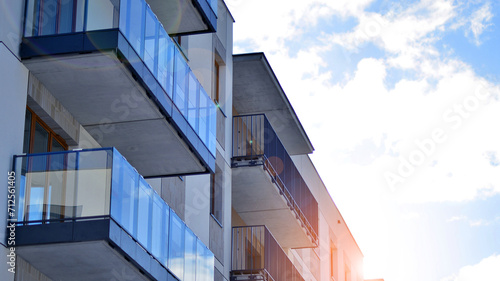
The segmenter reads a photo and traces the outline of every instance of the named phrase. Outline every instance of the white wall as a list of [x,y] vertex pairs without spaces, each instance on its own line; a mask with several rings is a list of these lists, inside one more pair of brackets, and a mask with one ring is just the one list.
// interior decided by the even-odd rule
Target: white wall
[[351,271],[351,281],[356,281],[363,280],[363,255],[341,214],[335,205],[329,193],[316,170],[308,155],[295,155],[292,159],[318,203],[319,215],[319,234],[320,244],[319,251],[321,276],[321,280],[330,280],[330,240],[337,246],[338,276],[337,281],[344,280],[345,274],[344,266],[348,265]]
[[23,32],[22,33],[24,6],[25,1],[18,0],[14,1],[10,0],[0,0],[0,41],[8,47],[15,55],[19,57],[19,47],[21,40]]
[[[0,43],[0,105],[2,105],[2,110],[0,110],[0,130],[2,137],[0,152],[0,218],[6,218],[7,216],[7,173],[12,170],[13,155],[22,153],[23,146],[24,124],[26,108],[28,71],[9,50],[4,43]],[[6,270],[6,256],[2,245],[0,253],[0,261],[2,265],[0,268],[0,280],[13,280],[13,275]],[[6,237],[6,221],[3,219],[0,222],[0,240],[3,245]],[[1,1],[0,7],[4,7],[6,1]],[[1,19],[0,27],[5,19]],[[19,175],[15,178],[19,179]]]

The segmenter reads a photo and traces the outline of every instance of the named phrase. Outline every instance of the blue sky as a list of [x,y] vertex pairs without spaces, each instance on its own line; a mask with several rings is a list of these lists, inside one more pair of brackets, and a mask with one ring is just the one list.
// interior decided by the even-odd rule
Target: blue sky
[[498,125],[500,121],[500,5],[498,1],[478,0],[463,1],[441,0],[401,1],[379,0],[288,0],[227,0],[227,4],[236,20],[234,28],[235,53],[264,51],[316,149],[311,157],[365,255],[365,278],[383,277],[387,281],[439,281],[500,280],[500,132]]

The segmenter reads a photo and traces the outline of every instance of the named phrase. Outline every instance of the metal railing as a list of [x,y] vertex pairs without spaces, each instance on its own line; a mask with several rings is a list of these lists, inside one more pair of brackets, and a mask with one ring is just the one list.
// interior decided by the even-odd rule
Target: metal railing
[[305,281],[301,275],[272,235],[265,226],[245,226],[241,227],[233,227],[232,234],[232,263],[231,280],[250,280],[283,281]]
[[289,207],[296,215],[311,236],[314,243],[317,243],[318,223],[318,204],[279,138],[264,114],[258,114],[254,115],[245,115],[233,117],[233,167],[253,165],[263,165],[284,197]]

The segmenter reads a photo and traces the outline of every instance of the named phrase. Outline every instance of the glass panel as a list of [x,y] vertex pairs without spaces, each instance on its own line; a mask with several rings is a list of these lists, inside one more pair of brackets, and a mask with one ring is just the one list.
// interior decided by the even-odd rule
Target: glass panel
[[83,31],[84,25],[85,10],[85,6],[86,0],[76,0],[76,4],[75,25],[74,30],[75,32],[79,32]]
[[190,72],[189,75],[189,85],[188,104],[188,108],[187,117],[188,121],[195,132],[197,131],[198,119],[198,106],[199,88],[199,84],[196,78],[192,72]]
[[51,35],[56,33],[56,25],[58,9],[57,0],[40,0],[40,14],[39,31],[39,35]]
[[206,280],[204,262],[204,258],[205,247],[201,240],[197,240],[197,250],[196,254],[197,256],[196,265],[197,263],[196,270],[196,281],[202,281]]
[[175,47],[170,38],[164,29],[160,28],[159,32],[158,55],[158,69],[157,78],[160,83],[165,91],[166,91],[170,98],[172,98],[173,86],[173,70],[174,64],[173,55]]
[[184,277],[183,281],[195,281],[196,269],[196,261],[197,239],[193,232],[188,228],[186,226],[185,237],[185,258]]
[[48,150],[48,141],[49,135],[48,131],[44,128],[37,122],[36,121],[34,137],[33,153],[38,153],[47,152]]
[[136,217],[138,201],[138,175],[119,153],[115,150],[113,154],[113,178],[112,201],[112,209],[111,214],[116,221],[131,235],[134,236],[135,232]]
[[87,22],[87,26],[86,30],[88,31],[106,29],[115,28],[119,27],[116,25],[119,6],[115,7],[110,0],[88,0]]
[[23,149],[23,153],[29,153],[29,149],[31,132],[31,121],[32,115],[30,111],[26,110],[25,121],[24,132]]
[[182,115],[186,117],[186,103],[185,105],[186,100],[187,82],[187,72],[188,68],[187,64],[183,58],[177,50],[175,55],[176,59],[175,69],[176,85],[174,98],[174,102]]
[[73,0],[65,0],[60,3],[59,17],[58,32],[59,34],[64,33],[68,33],[73,31]]
[[152,249],[151,253],[161,261],[163,256],[163,249],[162,245],[166,242],[163,239],[167,237],[164,232],[165,227],[163,218],[164,214],[164,208],[166,207],[163,203],[161,198],[157,193],[153,192],[153,199],[151,225],[151,249]]
[[217,115],[216,117],[217,112],[214,105],[212,101],[210,99],[209,106],[210,104],[209,110],[210,114],[209,121],[209,125],[208,148],[212,155],[215,156],[216,154],[216,121]]
[[25,37],[29,37],[38,34],[34,33],[36,25],[36,21],[38,20],[38,9],[35,9],[35,4],[39,4],[37,0],[28,0],[27,3],[26,10],[25,27],[25,31],[24,33]]
[[139,182],[138,214],[137,223],[137,239],[147,250],[151,251],[150,237],[151,225],[151,212],[152,202],[151,194],[152,190],[150,186],[141,178]]
[[181,280],[183,280],[184,266],[184,228],[185,226],[182,221],[175,213],[171,211],[170,213],[169,246],[168,266],[171,271]]
[[200,94],[199,118],[199,121],[198,134],[203,143],[208,147],[208,117],[209,113],[208,104],[210,100],[202,88],[202,94]]
[[129,19],[130,7],[130,1],[132,0],[120,0],[120,13],[119,28],[126,38],[129,39],[129,33],[130,23]]
[[43,212],[44,200],[45,188],[43,187],[31,187],[30,189],[30,193],[29,202],[27,208],[27,216],[28,216],[27,220],[29,221],[33,221],[42,220],[43,218]]
[[64,151],[65,150],[63,146],[54,138],[52,138],[52,142],[51,151],[52,152]]
[[142,48],[143,40],[143,36],[142,34],[144,27],[145,2],[142,0],[130,0],[130,9],[128,9],[127,20],[128,32],[126,36],[129,40],[129,42],[142,59],[143,57]]
[[145,41],[145,47],[144,60],[146,65],[154,76],[158,74],[155,66],[157,37],[157,33],[158,23],[154,14],[148,7],[146,11],[146,18]]
[[[23,219],[27,221],[40,220],[57,220],[66,218],[107,215],[109,208],[110,174],[108,151],[99,150],[82,153],[78,152],[35,155],[24,156],[16,159],[25,167],[18,171],[21,179],[21,187],[19,193],[20,207],[25,209],[25,215]],[[23,205],[26,198],[26,206]]]
[[75,181],[76,181],[75,205],[70,207],[75,208],[76,216],[80,217],[109,215],[109,196],[111,185],[111,162],[110,151],[99,150],[97,151],[87,151],[84,153],[77,153],[77,165],[78,163],[77,171],[78,175],[69,177]]
[[217,15],[218,11],[218,0],[209,0],[210,5],[213,12]]
[[205,246],[204,257],[204,267],[205,265],[204,275],[205,279],[204,280],[208,281],[213,280],[214,272],[214,256],[211,251],[207,248]]

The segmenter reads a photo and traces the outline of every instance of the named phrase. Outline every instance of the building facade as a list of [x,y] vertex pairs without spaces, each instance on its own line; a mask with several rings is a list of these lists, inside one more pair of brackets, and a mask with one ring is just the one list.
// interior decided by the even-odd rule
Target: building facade
[[309,158],[313,147],[263,53],[233,55],[233,18],[223,0],[0,0],[0,101],[2,105],[0,129],[4,136],[0,153],[0,178],[5,186],[0,206],[0,215],[7,218],[1,226],[8,231],[0,232],[1,252],[0,280],[317,280],[362,280],[362,254]]

